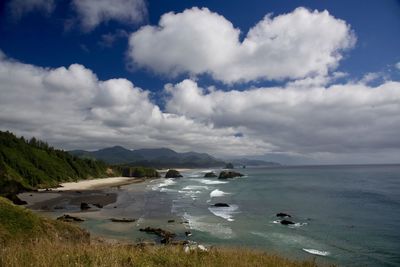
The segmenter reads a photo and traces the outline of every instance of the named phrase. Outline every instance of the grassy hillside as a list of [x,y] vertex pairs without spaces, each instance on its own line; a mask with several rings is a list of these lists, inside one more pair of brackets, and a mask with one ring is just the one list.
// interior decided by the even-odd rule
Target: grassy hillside
[[51,241],[61,241],[65,242],[69,241],[76,242],[89,242],[89,234],[83,230],[76,226],[63,222],[40,217],[36,215],[26,208],[14,205],[8,200],[0,196],[0,246],[2,246],[21,241],[28,243],[40,239],[45,239]]
[[301,262],[289,260],[279,256],[245,249],[231,249],[215,248],[206,252],[194,250],[186,254],[182,246],[169,246],[139,247],[133,245],[111,244],[90,241],[87,233],[73,224],[55,221],[39,217],[23,207],[16,206],[9,201],[0,197],[0,266],[256,266],[307,267],[316,266],[315,261],[307,261]]
[[25,189],[41,188],[46,187],[55,186],[63,181],[69,181],[94,177],[101,177],[106,176],[106,171],[107,167],[105,163],[90,159],[81,159],[61,150],[56,149],[50,146],[46,143],[35,139],[26,140],[22,137],[18,138],[13,134],[9,132],[0,132],[0,194],[4,195],[21,191]]

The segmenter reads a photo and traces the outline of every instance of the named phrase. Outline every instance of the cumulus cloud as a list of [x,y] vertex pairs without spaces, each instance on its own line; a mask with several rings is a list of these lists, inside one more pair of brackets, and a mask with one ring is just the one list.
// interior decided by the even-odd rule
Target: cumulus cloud
[[399,62],[395,64],[395,66],[400,72],[400,62]]
[[235,153],[239,154],[251,147],[253,153],[263,153],[271,148],[270,144],[244,137],[234,136],[239,130],[233,127],[227,127],[223,129],[217,129],[211,124],[201,122],[179,115],[162,112],[149,98],[149,92],[135,86],[129,81],[125,79],[113,79],[102,81],[90,70],[79,64],[74,64],[68,67],[50,68],[43,68],[8,59],[0,50],[0,130],[10,130],[27,137],[36,136],[65,149],[83,148],[88,149],[95,149],[107,146],[120,145],[130,148],[157,147],[169,147],[182,151],[194,150],[224,155]]
[[[166,106],[167,112],[184,116],[205,123],[212,123],[215,128],[222,129],[229,127],[238,128],[243,135],[259,141],[271,143],[275,148],[269,151],[275,153],[296,153],[302,155],[312,155],[329,159],[333,158],[335,154],[342,154],[351,159],[348,155],[384,153],[397,156],[396,161],[400,160],[398,134],[400,130],[400,82],[388,81],[376,87],[371,87],[362,83],[332,85],[328,87],[311,87],[302,90],[290,83],[287,87],[259,88],[242,91],[205,90],[192,80],[185,80],[175,85],[169,84],[164,88],[168,95]],[[380,161],[375,157],[375,162]]]
[[262,79],[273,80],[304,78],[310,76],[326,76],[330,70],[335,69],[343,56],[343,52],[353,46],[355,42],[355,37],[349,25],[345,22],[330,15],[328,11],[311,11],[304,8],[297,8],[293,12],[277,16],[267,15],[248,32],[241,42],[240,37],[241,32],[232,23],[222,16],[207,9],[194,7],[179,13],[170,12],[162,16],[158,26],[145,26],[130,35],[129,55],[132,61],[140,67],[147,68],[157,73],[175,76],[182,73],[188,73],[192,75],[208,73],[215,79],[230,83]]
[[138,23],[144,20],[147,15],[147,9],[146,5],[145,0],[112,0],[114,1],[106,0],[73,0],[73,5],[77,12],[82,26],[85,30],[89,31],[93,29],[100,24],[112,20],[127,24]]
[[40,11],[46,13],[44,14],[49,14],[54,11],[55,5],[55,1],[53,0],[11,0],[8,5],[8,7],[12,15],[15,19],[19,19],[26,14],[35,11]]

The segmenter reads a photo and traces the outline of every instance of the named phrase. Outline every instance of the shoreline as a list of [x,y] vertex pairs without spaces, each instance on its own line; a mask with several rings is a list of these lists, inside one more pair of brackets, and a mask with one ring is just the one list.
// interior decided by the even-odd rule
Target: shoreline
[[49,191],[64,191],[87,190],[95,190],[106,189],[112,187],[121,186],[130,184],[143,182],[145,180],[144,178],[126,177],[111,177],[107,178],[98,178],[87,180],[81,180],[76,182],[72,182],[60,183],[61,187],[53,188]]

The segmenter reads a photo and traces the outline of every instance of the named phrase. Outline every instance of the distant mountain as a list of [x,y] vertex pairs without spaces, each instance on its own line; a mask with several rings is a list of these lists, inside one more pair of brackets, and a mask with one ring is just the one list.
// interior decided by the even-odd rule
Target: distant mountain
[[188,167],[217,167],[224,166],[225,162],[205,153],[189,152],[183,153],[179,153],[171,149],[165,148],[147,149],[129,150],[120,146],[113,146],[115,147],[106,148],[95,151],[74,150],[68,152],[74,155],[83,158],[88,158],[101,160],[111,164],[122,164],[132,166],[138,166],[162,168],[179,167],[183,168]]
[[272,162],[260,160],[252,159],[242,158],[240,159],[235,159],[231,161],[234,166],[244,166],[242,165],[249,166],[280,166],[281,164],[276,162]]

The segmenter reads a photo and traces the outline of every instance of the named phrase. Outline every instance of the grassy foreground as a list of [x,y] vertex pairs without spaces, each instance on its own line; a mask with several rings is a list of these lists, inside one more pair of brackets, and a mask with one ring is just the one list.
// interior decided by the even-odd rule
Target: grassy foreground
[[315,262],[311,261],[297,262],[275,255],[244,249],[212,249],[206,252],[195,250],[186,253],[181,246],[158,246],[141,248],[133,245],[111,244],[90,241],[88,233],[82,230],[75,225],[51,220],[37,216],[27,209],[16,206],[9,201],[0,197],[0,266],[135,266],[268,266],[279,266],[283,267],[300,266],[306,267],[317,266]]

